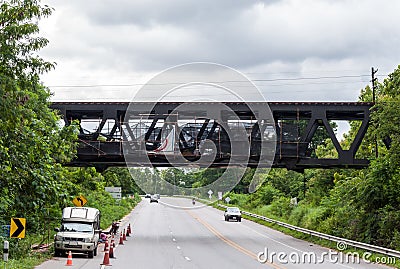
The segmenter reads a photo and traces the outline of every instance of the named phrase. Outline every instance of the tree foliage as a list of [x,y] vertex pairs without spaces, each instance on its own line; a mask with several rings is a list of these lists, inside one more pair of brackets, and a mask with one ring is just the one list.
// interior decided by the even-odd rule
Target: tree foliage
[[62,128],[58,126],[59,115],[48,107],[50,95],[49,90],[40,83],[39,76],[53,68],[54,64],[44,60],[36,53],[49,42],[44,38],[39,37],[38,21],[50,15],[52,10],[46,6],[42,7],[34,0],[14,0],[2,2],[0,9],[0,150],[0,192],[1,215],[6,218],[19,216],[30,217],[34,221],[28,222],[33,225],[43,209],[51,205],[57,198],[61,189],[61,185],[58,179],[62,169],[60,163],[67,161],[73,156],[76,138],[73,125]]

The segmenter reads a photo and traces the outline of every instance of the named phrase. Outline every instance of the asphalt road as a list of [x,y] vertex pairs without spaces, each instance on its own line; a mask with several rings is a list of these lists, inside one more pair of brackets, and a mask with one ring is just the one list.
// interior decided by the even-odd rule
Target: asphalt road
[[[210,207],[193,208],[190,200],[182,198],[172,198],[162,197],[159,203],[149,203],[149,199],[144,200],[123,220],[122,227],[130,223],[133,233],[123,245],[117,245],[114,254],[117,259],[110,259],[113,268],[155,268],[159,269],[170,268],[176,269],[181,268],[260,268],[388,268],[384,266],[364,263],[360,257],[360,264],[346,261],[346,256],[338,254],[334,251],[286,235],[242,218],[242,222],[225,222],[221,211]],[[101,265],[104,255],[102,244],[98,252],[98,256],[93,259],[88,259],[84,256],[77,254],[73,255],[73,265],[68,268],[96,269],[109,267]],[[62,257],[50,260],[37,267],[39,269],[50,269],[65,268],[66,258]],[[258,260],[265,260],[265,256],[269,259],[264,264]],[[259,256],[260,251],[268,254]]]

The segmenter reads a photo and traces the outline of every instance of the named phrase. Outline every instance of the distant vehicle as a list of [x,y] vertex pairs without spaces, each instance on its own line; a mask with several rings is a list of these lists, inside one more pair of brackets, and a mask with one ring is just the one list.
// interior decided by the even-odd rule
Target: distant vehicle
[[145,198],[151,198],[151,194],[147,193],[145,196]]
[[61,256],[68,251],[88,254],[89,259],[97,255],[97,250],[100,232],[100,212],[97,208],[81,207],[67,207],[63,209],[62,216],[61,227],[53,229],[57,232],[54,238],[54,242],[55,256]]
[[224,217],[225,217],[225,221],[230,221],[228,220],[233,219],[239,222],[241,222],[241,211],[236,207],[229,207],[225,210]]
[[154,202],[158,203],[158,199],[159,199],[157,195],[155,194],[153,195],[152,195],[150,199],[150,203]]
[[156,199],[160,199],[160,194],[153,194],[158,198]]

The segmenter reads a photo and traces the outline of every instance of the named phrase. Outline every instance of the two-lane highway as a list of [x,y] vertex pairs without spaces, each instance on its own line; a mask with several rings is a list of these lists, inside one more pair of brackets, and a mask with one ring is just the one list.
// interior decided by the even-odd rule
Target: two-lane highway
[[[347,263],[343,256],[329,256],[333,251],[292,237],[247,220],[243,219],[242,222],[224,221],[223,212],[210,207],[193,208],[190,199],[162,197],[158,203],[150,203],[148,199],[144,199],[126,219],[125,224],[131,223],[132,233],[124,245],[118,246],[115,252],[116,259],[110,259],[113,268],[226,268],[386,268],[375,264],[357,263]],[[103,251],[99,251],[99,255],[92,260],[80,258],[75,259],[72,268],[94,269],[99,268],[104,255]],[[38,267],[38,269],[63,268],[66,261],[64,257],[49,261]],[[261,263],[258,259],[268,257],[268,261]],[[265,252],[267,255],[259,256],[259,252]],[[168,204],[183,208],[176,208]]]
[[[207,208],[195,209],[177,209],[163,204],[163,202],[168,202],[181,205],[186,207],[191,205],[191,200],[177,198],[173,198],[176,201],[171,201],[172,198],[163,198],[160,199],[160,204],[152,203],[146,203],[142,208],[139,216],[136,221],[133,232],[133,243],[126,247],[119,248],[119,258],[112,264],[119,267],[130,262],[139,268],[253,268],[266,268],[258,262],[255,254],[237,244],[223,235],[218,228],[214,228],[209,222],[218,222],[221,224],[226,225],[225,229],[229,230],[228,226],[233,227],[241,224],[239,223],[225,223],[221,212],[216,210]],[[211,214],[213,219],[209,220]],[[178,199],[182,201],[177,203]]]

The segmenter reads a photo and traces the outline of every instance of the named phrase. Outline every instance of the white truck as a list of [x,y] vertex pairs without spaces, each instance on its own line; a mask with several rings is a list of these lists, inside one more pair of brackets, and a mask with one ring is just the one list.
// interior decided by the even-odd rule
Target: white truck
[[89,259],[97,255],[97,251],[99,236],[101,231],[100,228],[100,212],[97,208],[83,207],[67,207],[63,209],[61,228],[55,228],[56,234],[54,238],[54,242],[55,256],[61,256],[68,251],[88,254]]

